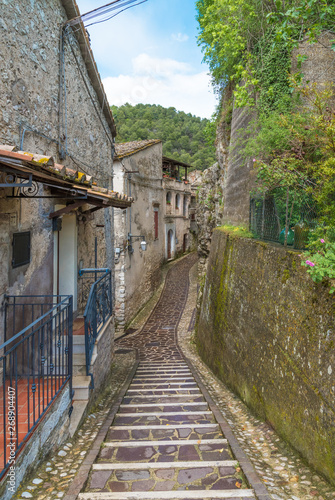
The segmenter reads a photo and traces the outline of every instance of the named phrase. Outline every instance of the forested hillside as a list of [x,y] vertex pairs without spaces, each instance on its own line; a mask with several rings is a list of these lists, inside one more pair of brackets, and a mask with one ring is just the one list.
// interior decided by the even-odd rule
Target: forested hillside
[[112,106],[113,115],[116,122],[117,130],[117,135],[116,139],[117,143],[130,141],[152,139],[159,139],[163,141],[163,153],[164,155],[192,165],[195,169],[199,169],[203,170],[213,165],[216,161],[214,144],[209,144],[206,140],[206,134],[208,137],[208,128],[210,124],[209,120],[200,118],[177,110],[174,108],[165,108],[159,105],[141,104],[134,106],[126,104],[119,107]]

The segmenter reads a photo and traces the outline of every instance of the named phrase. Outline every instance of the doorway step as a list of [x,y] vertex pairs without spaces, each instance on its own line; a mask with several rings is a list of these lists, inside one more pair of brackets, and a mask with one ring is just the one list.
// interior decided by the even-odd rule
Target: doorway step
[[73,388],[74,392],[73,401],[73,410],[71,415],[70,428],[69,430],[72,437],[84,417],[88,405],[90,394],[91,377],[86,375],[85,343],[85,336],[84,317],[77,317],[73,323]]

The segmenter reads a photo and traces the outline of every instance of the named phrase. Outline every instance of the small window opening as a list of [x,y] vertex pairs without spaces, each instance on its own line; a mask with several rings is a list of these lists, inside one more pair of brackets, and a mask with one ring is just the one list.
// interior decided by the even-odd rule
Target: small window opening
[[30,232],[23,232],[19,233],[13,233],[13,250],[12,267],[14,268],[25,265],[30,263],[31,254],[30,249],[31,245],[30,244],[31,237],[30,236]]

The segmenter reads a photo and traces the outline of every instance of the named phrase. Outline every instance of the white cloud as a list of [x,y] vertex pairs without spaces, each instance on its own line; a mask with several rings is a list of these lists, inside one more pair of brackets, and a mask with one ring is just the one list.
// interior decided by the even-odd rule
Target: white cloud
[[210,118],[214,111],[216,100],[210,88],[210,78],[206,72],[195,73],[192,69],[191,65],[171,59],[161,59],[152,57],[147,54],[141,54],[132,60],[132,75],[120,75],[116,77],[108,77],[102,80],[110,103],[119,106],[127,102],[133,105],[140,103],[149,104],[159,104],[165,107],[174,107],[179,110],[198,116]]
[[171,37],[173,41],[182,42],[180,43],[188,41],[189,37],[187,34],[179,33],[175,34],[174,32],[171,36]]

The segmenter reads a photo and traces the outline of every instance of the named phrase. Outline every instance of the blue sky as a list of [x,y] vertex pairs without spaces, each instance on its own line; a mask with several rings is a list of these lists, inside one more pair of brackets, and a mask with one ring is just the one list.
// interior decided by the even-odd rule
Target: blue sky
[[[120,105],[128,102],[134,105],[140,102],[168,106],[199,116],[209,118],[214,111],[216,100],[212,92],[207,66],[202,63],[202,53],[196,42],[197,32],[195,0],[149,0],[124,12],[107,22],[88,27],[94,54],[110,104]],[[107,0],[76,0],[82,14],[107,3]]]

